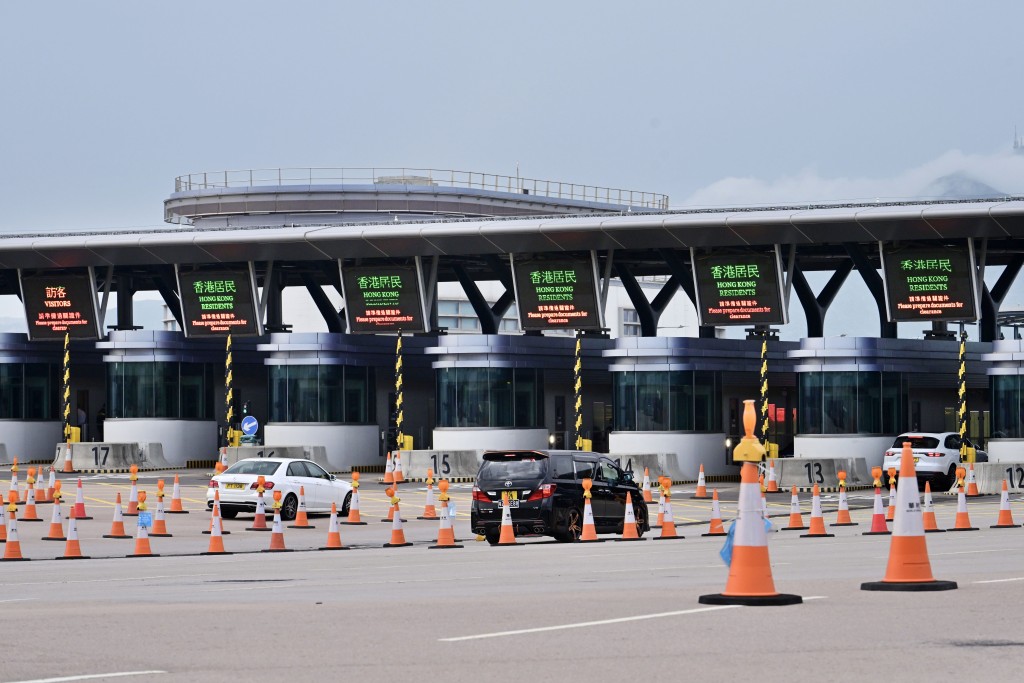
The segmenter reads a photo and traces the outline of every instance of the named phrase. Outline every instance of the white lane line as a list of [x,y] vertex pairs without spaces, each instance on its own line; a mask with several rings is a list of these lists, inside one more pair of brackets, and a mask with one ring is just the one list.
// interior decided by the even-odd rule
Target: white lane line
[[41,679],[24,680],[10,683],[62,683],[66,682],[108,678],[138,676],[164,674],[169,672],[160,670],[118,672],[98,674],[72,676]]
[[739,605],[725,605],[685,610],[603,620],[517,630],[438,639],[441,642],[455,642],[527,634],[614,624],[643,620],[732,609]]
[[80,580],[62,580],[35,582],[13,583],[1,583],[0,587],[17,587],[38,585],[104,583],[110,582],[139,581],[158,579],[190,578],[204,576],[213,576],[216,574],[208,573],[200,574],[170,575],[164,575],[133,577]]
[[995,553],[1000,553],[1005,552],[1005,549],[991,549],[987,550],[958,551],[953,552],[939,553],[932,553],[931,556],[957,555],[968,554]]
[[39,598],[18,598],[16,599],[6,599],[0,600],[0,603],[11,603],[15,602],[28,601],[36,600]]
[[[643,571],[662,571],[688,569],[718,568],[722,566],[721,562],[715,564],[684,566],[679,565],[671,566],[653,567],[645,566],[640,569]],[[639,570],[635,567],[630,568],[606,570],[593,570],[589,573],[605,574],[603,573],[635,573]]]
[[990,580],[976,581],[972,583],[979,584],[985,584],[1000,583],[1011,582],[1024,581],[1024,577],[1017,577],[1013,578]]

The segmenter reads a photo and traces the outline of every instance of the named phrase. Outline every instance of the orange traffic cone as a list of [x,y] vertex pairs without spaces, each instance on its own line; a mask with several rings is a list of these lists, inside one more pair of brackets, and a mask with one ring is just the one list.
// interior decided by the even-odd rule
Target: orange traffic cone
[[1014,524],[1009,502],[1007,481],[1004,477],[1002,484],[999,515],[996,524],[989,528],[1016,528],[1021,525]]
[[449,482],[445,479],[441,479],[438,484],[440,492],[439,498],[440,506],[440,518],[438,535],[436,544],[428,547],[430,549],[462,548],[464,546],[456,544],[452,522],[449,516],[449,497],[447,493],[449,486]]
[[775,493],[780,491],[775,470],[774,458],[768,460],[769,464],[768,481],[767,483],[766,492]]
[[640,537],[636,517],[630,492],[627,492],[624,515],[623,530],[620,538],[614,540],[618,541],[638,541],[645,540]]
[[311,529],[316,528],[315,525],[309,524],[304,491],[304,486],[300,486],[298,505],[296,516],[294,520],[294,524],[288,526],[288,528],[301,529]]
[[179,475],[175,474],[174,482],[172,492],[172,496],[170,508],[167,512],[167,514],[189,514],[189,511],[183,509],[180,487]]
[[885,518],[887,522],[891,522],[894,518],[896,505],[896,498],[898,487],[898,482],[895,477],[895,468],[890,468],[889,473],[889,491],[888,506],[886,512]]
[[82,485],[82,481],[79,477],[77,484],[76,497],[76,501],[74,505],[74,517],[78,520],[89,520],[93,519],[92,517],[87,515],[84,500],[84,495]]
[[280,512],[281,506],[281,491],[277,490],[273,492],[274,502],[272,506],[274,511],[273,524],[270,540],[270,547],[261,551],[263,552],[290,552],[291,550],[285,547],[283,528]]
[[922,507],[922,519],[925,533],[934,533],[945,532],[945,529],[941,529],[937,527],[935,515],[932,502],[932,496],[930,487],[930,482],[925,482],[924,500]]
[[219,490],[216,489],[213,503],[211,510],[210,526],[207,530],[200,532],[204,535],[213,535],[215,525],[219,527],[219,533],[222,535],[229,535],[231,532],[224,529],[223,524],[223,519],[220,514],[220,501]]
[[34,480],[33,474],[35,469],[30,467],[27,482],[26,497],[22,515],[19,521],[26,522],[40,522],[44,521],[38,515],[36,507],[36,501],[35,492],[33,488]]
[[579,542],[600,542],[604,540],[597,537],[591,501],[592,495],[591,490],[593,482],[591,478],[584,478],[582,484],[584,491],[584,509],[583,524]]
[[644,467],[644,473],[642,487],[643,499],[645,503],[652,503],[651,483],[649,471],[649,467]]
[[82,555],[77,530],[77,521],[74,515],[74,510],[72,509],[69,519],[66,543],[64,555],[54,559],[61,560],[84,559],[90,558]]
[[949,581],[938,581],[933,578],[926,544],[912,448],[909,443],[904,443],[901,456],[900,481],[897,492],[897,503],[888,563],[883,581],[863,583],[860,589],[879,591],[931,591],[956,589],[957,583]]
[[49,479],[46,494],[46,502],[52,502],[56,485],[56,474],[52,464],[49,468]]
[[788,527],[782,527],[782,530],[805,530],[809,528],[804,525],[802,518],[799,497],[797,491],[797,487],[794,485],[791,490],[791,508]]
[[7,540],[7,530],[6,521],[7,514],[4,506],[1,499],[0,502],[0,543],[5,543]]
[[62,473],[74,473],[75,471],[73,467],[72,460],[72,448],[70,442],[65,445],[65,457],[62,469]]
[[117,491],[116,496],[112,526],[109,534],[103,535],[103,538],[127,539],[132,537],[126,534],[123,521],[123,514],[121,502],[121,494]]
[[671,490],[667,485],[671,483],[668,477],[663,477],[663,484],[665,485],[664,504],[664,517],[659,536],[653,538],[653,540],[663,540],[682,539],[685,537],[677,534],[671,505]]
[[[395,505],[391,504],[389,507],[388,512],[386,517],[379,520],[384,523],[393,523],[394,517],[397,509]],[[397,483],[385,490],[385,495],[391,498],[395,498],[397,495]],[[402,522],[407,522],[407,519],[403,519]]]
[[405,481],[404,472],[401,461],[400,451],[396,450],[394,456],[394,470],[393,475],[394,483],[398,484]]
[[757,466],[750,462],[745,462],[742,467],[737,520],[726,588],[721,594],[702,595],[699,599],[700,604],[759,606],[800,604],[802,600],[801,596],[778,593],[775,588],[771,570],[764,519],[759,499]]
[[359,491],[360,481],[359,483],[360,473],[354,470],[352,473],[352,499],[350,503],[348,518],[341,524],[350,525],[367,525],[361,519],[360,510]]
[[138,494],[137,481],[138,477],[137,472],[137,465],[132,465],[132,471],[130,475],[131,482],[127,510],[123,512],[125,516],[138,516]]
[[344,547],[341,542],[340,531],[338,520],[336,503],[332,502],[326,546],[318,548],[321,550],[347,550],[348,548]]
[[962,480],[958,490],[958,505],[955,520],[955,524],[953,528],[947,529],[947,531],[974,531],[979,529],[971,525],[967,509],[965,492]]
[[434,500],[433,485],[433,470],[428,467],[426,482],[427,487],[426,498],[423,514],[416,518],[422,520],[434,520],[438,519],[437,513]]
[[381,483],[385,485],[389,485],[394,483],[394,462],[390,450],[386,455],[386,464],[384,477]]
[[391,540],[382,547],[401,547],[410,546],[413,544],[406,541],[402,525],[401,511],[399,505],[400,500],[397,496],[397,492],[392,491],[391,504],[395,511],[392,524]]
[[863,535],[888,535],[891,533],[888,528],[885,516],[885,513],[882,501],[881,488],[877,486],[875,488],[873,513],[872,517],[871,528],[868,532],[863,532]]
[[164,480],[158,480],[157,485],[157,506],[153,521],[153,527],[149,534],[150,537],[172,537],[172,534],[167,531],[164,504]]
[[21,504],[20,492],[18,474],[19,469],[18,464],[18,458],[14,457],[12,460],[12,464],[10,469],[11,475],[11,481],[8,493],[8,502],[16,505]]
[[265,480],[264,476],[260,475],[257,480],[257,499],[253,525],[245,530],[270,531],[270,529],[267,525],[266,520],[266,515],[264,499],[265,485]]
[[207,551],[199,554],[202,555],[220,555],[231,554],[226,551],[223,541],[222,528],[222,524],[220,516],[219,504],[215,501],[212,513],[214,522],[211,527],[210,542]]
[[706,483],[703,464],[700,464],[696,490],[694,494],[691,498],[696,499],[704,499],[708,498],[706,487]]
[[662,526],[664,518],[664,498],[665,490],[661,483],[662,479],[659,477],[659,495],[657,509],[657,515],[655,524],[650,527],[653,529],[660,529]]
[[853,522],[849,512],[848,501],[846,491],[846,472],[841,470],[838,472],[839,484],[839,498],[836,522],[829,526],[856,526],[858,523]]
[[55,497],[52,509],[51,521],[49,533],[40,540],[61,541],[66,541],[67,537],[64,535],[62,518],[60,506],[60,493],[59,488],[55,488]]
[[[152,552],[148,532],[148,528],[144,523],[144,516],[138,515],[136,540],[134,553],[125,557],[157,557]],[[146,507],[145,503],[146,497],[146,492],[141,490],[138,494],[138,512],[146,512]]]
[[19,538],[17,528],[16,507],[12,502],[8,506],[8,516],[9,514],[8,532],[4,555],[0,560],[7,561],[23,561],[29,559],[22,556]]
[[38,477],[36,481],[35,497],[36,503],[43,503],[47,502],[46,490],[43,479],[44,474],[42,466],[38,468]]
[[712,511],[711,518],[708,532],[701,535],[703,536],[723,536],[727,535],[722,521],[719,501],[717,489],[713,489]]
[[966,491],[965,495],[968,497],[976,497],[981,495],[978,488],[975,476],[974,467],[974,463],[970,462],[968,470],[966,484]]
[[507,492],[502,491],[502,518],[498,545],[502,546],[517,545],[521,545],[516,540],[512,523],[508,496]]
[[814,484],[812,496],[812,509],[810,521],[810,528],[808,534],[802,534],[801,537],[834,537],[834,534],[827,533],[825,528],[821,506],[820,489],[818,484]]

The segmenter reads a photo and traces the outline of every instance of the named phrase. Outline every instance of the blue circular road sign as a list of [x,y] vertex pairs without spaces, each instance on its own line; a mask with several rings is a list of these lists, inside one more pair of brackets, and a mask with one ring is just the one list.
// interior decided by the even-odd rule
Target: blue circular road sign
[[243,433],[250,436],[255,434],[259,427],[258,419],[250,415],[244,418],[241,422],[241,429]]

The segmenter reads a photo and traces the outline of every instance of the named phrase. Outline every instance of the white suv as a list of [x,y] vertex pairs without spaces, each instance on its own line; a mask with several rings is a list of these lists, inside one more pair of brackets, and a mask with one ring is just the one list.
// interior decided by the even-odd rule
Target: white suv
[[[948,490],[955,482],[955,470],[959,466],[961,440],[959,434],[955,432],[934,433],[908,432],[896,437],[892,447],[886,451],[882,468],[886,471],[892,466],[899,470],[903,443],[909,441],[913,450],[916,473],[919,480],[930,480],[935,490]],[[987,462],[989,456],[983,451],[976,448],[976,462]],[[888,475],[883,472],[883,484],[888,484]],[[969,447],[974,447],[970,440],[964,439],[964,443]]]

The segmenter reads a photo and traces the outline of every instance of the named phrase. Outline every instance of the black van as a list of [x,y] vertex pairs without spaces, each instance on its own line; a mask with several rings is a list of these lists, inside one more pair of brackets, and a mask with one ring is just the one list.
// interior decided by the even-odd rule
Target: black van
[[473,488],[471,514],[471,527],[475,533],[485,535],[490,544],[498,544],[502,514],[502,492],[508,492],[511,519],[517,535],[535,534],[551,536],[560,541],[573,541],[579,538],[582,529],[584,500],[582,479],[593,479],[591,504],[597,533],[622,533],[626,496],[631,493],[638,533],[642,535],[649,527],[647,508],[631,471],[624,471],[611,459],[592,452],[553,450],[545,451],[525,450],[485,451]]

